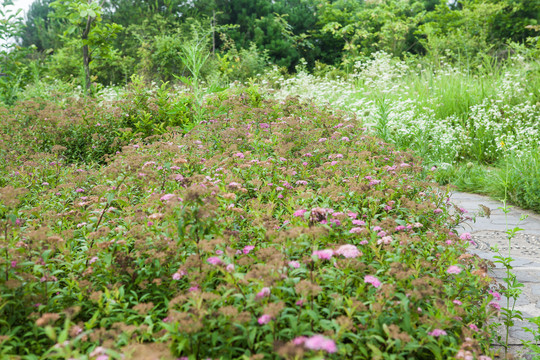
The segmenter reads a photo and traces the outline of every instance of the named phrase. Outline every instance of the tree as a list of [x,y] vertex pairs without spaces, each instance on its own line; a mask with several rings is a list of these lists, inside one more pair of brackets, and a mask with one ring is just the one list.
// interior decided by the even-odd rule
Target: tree
[[99,2],[95,0],[56,0],[49,5],[55,10],[53,16],[57,18],[67,18],[69,25],[64,33],[64,37],[69,37],[78,34],[77,38],[82,45],[82,52],[83,66],[85,78],[85,91],[87,95],[91,91],[91,85],[90,63],[94,51],[98,51],[99,55],[105,57],[110,56],[112,52],[112,41],[123,27],[114,23],[105,24],[102,20],[103,8],[103,1]]
[[25,64],[25,59],[30,49],[21,48],[15,41],[21,34],[23,23],[20,15],[20,11],[14,12],[9,10],[8,6],[14,3],[9,0],[4,1],[0,1],[0,72],[3,76],[0,76],[0,101],[7,103],[13,103],[16,99],[17,93],[28,79],[27,68]]
[[24,29],[21,35],[22,46],[27,47],[34,45],[38,51],[42,52],[51,49],[56,49],[62,46],[60,35],[64,32],[65,22],[63,19],[53,19],[50,15],[53,11],[49,4],[54,0],[35,0],[30,6],[26,16]]

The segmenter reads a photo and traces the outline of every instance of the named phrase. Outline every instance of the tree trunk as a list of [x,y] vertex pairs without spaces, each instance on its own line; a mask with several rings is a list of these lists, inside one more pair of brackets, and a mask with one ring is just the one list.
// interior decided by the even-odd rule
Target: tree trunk
[[212,55],[215,56],[215,49],[216,45],[215,40],[215,25],[216,27],[215,20],[215,10],[213,10],[212,28]]
[[90,62],[90,57],[89,52],[88,45],[83,45],[83,63],[85,75],[85,94],[88,95],[90,91],[91,87],[91,80],[89,64]]
[[81,37],[83,41],[83,64],[85,75],[85,94],[88,95],[91,89],[91,81],[90,70],[89,65],[91,61],[89,51],[88,44],[84,44],[88,40],[88,36],[91,28],[91,25],[95,18],[88,16],[86,26],[83,32]]

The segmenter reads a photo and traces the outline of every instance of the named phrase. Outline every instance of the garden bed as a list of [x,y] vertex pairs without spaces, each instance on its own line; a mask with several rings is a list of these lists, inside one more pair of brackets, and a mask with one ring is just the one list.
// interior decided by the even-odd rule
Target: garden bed
[[[23,140],[29,124],[37,127],[46,123],[40,107],[5,121],[13,130],[2,135],[0,154],[7,161],[0,169],[1,261],[0,333],[1,357],[115,359],[123,355],[129,359],[275,359],[445,359],[449,357],[487,359],[491,332],[485,323],[498,309],[485,261],[466,252],[467,236],[458,237],[454,229],[463,219],[461,211],[453,211],[435,186],[420,180],[421,160],[367,134],[359,120],[289,98],[281,102],[261,100],[258,96],[245,94],[213,99],[204,111],[207,119],[185,135],[170,133],[156,139],[126,145],[103,164],[66,164],[63,146],[49,144],[51,152],[36,152],[39,146]],[[114,104],[81,121],[98,134],[116,134],[115,121],[118,115]],[[54,126],[42,126],[43,131],[57,131]]]

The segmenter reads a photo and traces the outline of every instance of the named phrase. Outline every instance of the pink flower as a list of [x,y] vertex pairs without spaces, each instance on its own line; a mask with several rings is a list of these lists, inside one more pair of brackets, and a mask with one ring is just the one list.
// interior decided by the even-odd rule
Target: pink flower
[[165,202],[170,200],[176,195],[172,194],[167,194],[163,195],[160,199],[161,201]]
[[375,277],[371,275],[366,275],[364,278],[364,282],[367,283],[371,284],[376,288],[380,287],[381,285],[381,284],[380,280]]
[[216,257],[211,257],[207,259],[207,262],[213,265],[218,265],[222,264],[222,260],[220,258]]
[[460,235],[460,239],[463,240],[470,240],[472,239],[472,235],[470,233],[466,232]]
[[98,257],[94,257],[96,256],[92,257],[89,261],[89,264],[92,264],[98,260]]
[[265,297],[270,296],[271,292],[270,288],[267,287],[263,287],[261,291],[256,294],[256,298],[261,298]]
[[349,230],[349,233],[355,234],[356,233],[362,233],[364,229],[360,227],[354,227]]
[[300,267],[300,263],[296,261],[289,261],[288,264],[289,266],[294,268],[298,268]]
[[305,340],[304,345],[307,348],[313,350],[322,350],[328,353],[333,353],[337,352],[337,347],[334,341],[325,337],[321,335],[315,335]]
[[445,331],[441,329],[434,329],[433,331],[429,332],[428,331],[428,335],[432,336],[437,337],[445,335],[447,335],[446,331]]
[[478,360],[492,360],[492,358],[488,356],[484,355],[482,355],[478,357]]
[[462,270],[459,266],[455,265],[453,265],[449,267],[446,272],[450,274],[458,274],[462,272]]
[[488,293],[492,295],[497,301],[501,300],[501,294],[495,291],[489,290]]
[[232,156],[237,157],[241,159],[244,159],[245,157],[243,153],[241,152],[237,152],[239,153],[236,153]]
[[439,214],[443,212],[443,210],[439,208],[437,210],[436,208],[433,212],[436,214]]
[[382,230],[383,229],[379,226],[375,226],[373,229],[373,231],[377,231],[377,232]]
[[497,310],[500,310],[501,308],[500,304],[496,303],[498,302],[491,301],[488,305]]
[[248,254],[256,247],[251,245],[250,245],[243,247],[243,252],[244,254]]
[[297,346],[302,345],[309,339],[305,336],[301,336],[293,339],[293,344]]
[[376,244],[390,244],[392,241],[393,240],[391,236],[384,236],[376,242],[378,243]]
[[77,188],[75,191],[75,192],[80,193],[84,192],[84,189],[80,188]]
[[313,255],[317,256],[319,259],[324,260],[329,260],[333,255],[333,250],[329,249],[324,249],[326,250],[318,250],[313,252]]
[[303,180],[298,180],[300,181],[296,181],[296,185],[307,185],[307,181]]
[[474,324],[469,324],[469,328],[474,331],[479,331],[479,328]]
[[235,268],[234,264],[228,264],[226,267],[226,271],[228,272],[232,272],[236,269]]
[[17,266],[17,261],[13,260],[12,262],[11,260],[11,267],[14,268]]
[[362,254],[355,245],[348,244],[347,245],[343,245],[338,248],[335,253],[343,256],[346,258],[355,258],[362,255]]
[[174,281],[175,280],[179,280],[183,277],[182,276],[180,273],[176,272],[177,273],[174,273],[172,277]]
[[462,305],[462,302],[456,299],[452,301],[454,302],[453,303],[457,305]]
[[265,314],[258,318],[258,323],[261,325],[269,323],[272,319],[273,318],[269,315]]

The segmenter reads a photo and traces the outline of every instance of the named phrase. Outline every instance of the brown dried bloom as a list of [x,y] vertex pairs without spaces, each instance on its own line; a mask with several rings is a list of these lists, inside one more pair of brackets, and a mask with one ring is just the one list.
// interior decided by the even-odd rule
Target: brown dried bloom
[[411,340],[410,336],[406,333],[401,331],[400,327],[394,324],[391,324],[388,328],[388,333],[389,337],[393,339],[402,341],[403,343],[407,343],[411,341]]
[[238,314],[238,310],[233,306],[224,306],[219,309],[219,312],[223,315],[227,317],[236,317]]
[[269,315],[273,318],[276,318],[279,314],[284,308],[284,303],[280,301],[281,302],[274,303],[270,303],[265,306],[263,312],[264,314]]
[[135,311],[141,315],[145,315],[149,313],[149,311],[153,309],[154,308],[154,304],[151,302],[147,302],[149,303],[139,303],[132,308]]
[[308,280],[302,280],[297,284],[295,285],[295,289],[297,293],[305,297],[308,296],[315,296],[319,294],[322,290],[322,288],[316,284],[313,283]]
[[45,313],[37,320],[36,321],[36,325],[40,327],[42,327],[50,324],[55,322],[56,321],[60,318],[60,314],[56,313]]

